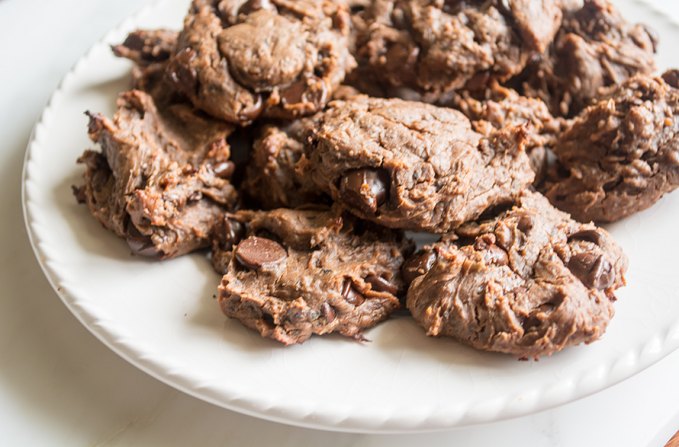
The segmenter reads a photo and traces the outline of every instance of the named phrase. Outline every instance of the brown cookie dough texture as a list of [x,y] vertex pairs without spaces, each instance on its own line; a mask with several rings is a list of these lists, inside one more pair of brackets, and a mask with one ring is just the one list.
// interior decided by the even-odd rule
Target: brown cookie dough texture
[[348,49],[348,38],[350,23],[348,8],[343,1],[313,0],[224,0],[218,1],[194,0],[179,37],[178,45],[167,72],[176,89],[188,97],[195,106],[216,117],[238,124],[247,124],[260,116],[290,118],[313,114],[324,106],[355,62]]
[[388,227],[443,233],[479,216],[487,208],[509,201],[533,182],[534,174],[523,148],[528,135],[522,127],[507,128],[487,138],[472,130],[469,120],[456,110],[400,100],[359,97],[349,101],[333,101],[320,118],[311,135],[305,159],[300,162],[300,169],[337,202],[358,216]]
[[223,213],[234,205],[238,196],[228,179],[234,165],[229,161],[230,149],[226,139],[233,129],[230,125],[203,117],[186,104],[176,104],[159,110],[149,95],[140,91],[129,91],[120,95],[113,121],[99,114],[90,114],[89,131],[90,139],[101,146],[101,152],[88,150],[78,160],[85,165],[84,185],[75,189],[76,197],[88,206],[91,213],[105,227],[126,240],[133,252],[141,255],[163,258],[172,258],[209,245],[209,235]]
[[528,140],[526,146],[526,152],[530,160],[532,169],[536,174],[534,183],[538,184],[543,180],[547,167],[547,152],[553,147],[562,126],[562,121],[553,117],[544,102],[537,98],[531,98],[519,95],[516,91],[499,85],[495,82],[486,88],[476,91],[463,90],[453,95],[446,105],[452,106],[459,110],[472,121],[472,126],[474,130],[489,137],[494,131],[510,126],[524,125],[528,134]]
[[132,83],[131,88],[144,91],[150,94],[161,108],[167,103],[173,102],[177,95],[173,88],[169,85],[165,76],[166,67],[171,56],[175,52],[178,38],[178,32],[164,29],[150,30],[140,29],[129,33],[125,40],[120,44],[112,46],[113,53],[119,57],[128,59],[134,63],[132,70]]
[[559,138],[554,150],[560,166],[550,176],[543,189],[545,194],[556,207],[570,213],[580,221],[612,222],[650,207],[665,194],[672,191],[679,186],[679,90],[668,85],[663,79],[639,75],[632,78],[621,85],[608,96],[582,112]]
[[288,345],[303,342],[314,334],[321,335],[334,332],[362,340],[362,331],[384,320],[399,307],[398,295],[406,291],[399,271],[406,255],[411,254],[413,245],[398,232],[377,227],[327,209],[318,208],[301,210],[281,209],[269,211],[241,211],[226,216],[213,244],[213,263],[217,271],[224,275],[217,294],[223,313],[264,336]]
[[407,294],[407,306],[418,323],[432,336],[449,336],[478,349],[512,354],[524,358],[550,355],[568,346],[592,342],[601,337],[614,313],[614,291],[625,284],[626,258],[607,232],[591,224],[579,224],[551,206],[545,198],[536,193],[524,193],[514,207],[492,218],[466,224],[446,240],[432,245],[412,259],[404,268],[413,279]]
[[652,30],[643,25],[627,23],[609,0],[585,0],[583,7],[565,12],[563,24],[550,48],[544,56],[534,58],[522,74],[512,81],[519,91],[528,96],[542,98],[556,116],[572,117],[605,92],[606,88],[619,84],[635,74],[651,74],[655,69],[654,55],[657,44],[657,38]]
[[256,201],[258,205],[265,209],[284,208],[294,208],[306,204],[323,202],[323,195],[316,185],[307,178],[296,171],[296,166],[304,154],[304,137],[308,128],[315,121],[305,118],[286,125],[266,124],[259,129],[258,135],[253,144],[249,161],[246,170],[246,176],[241,188],[244,194]]
[[381,96],[395,96],[411,99],[419,98],[433,103],[447,92],[468,86],[483,84],[489,78],[505,80],[521,72],[532,55],[543,52],[552,40],[560,24],[562,13],[556,0],[531,1],[527,0],[504,1],[494,0],[482,2],[429,0],[375,0],[354,18],[357,31],[355,54],[361,68],[352,75],[352,82],[369,93],[377,96],[380,89],[384,90]]

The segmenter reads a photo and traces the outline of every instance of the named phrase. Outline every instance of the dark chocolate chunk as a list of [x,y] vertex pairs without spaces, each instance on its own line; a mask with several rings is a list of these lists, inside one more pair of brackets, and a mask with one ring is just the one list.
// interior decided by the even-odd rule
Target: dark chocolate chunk
[[403,266],[401,271],[405,282],[409,284],[416,278],[426,273],[433,265],[436,259],[436,255],[433,251],[425,249],[424,251],[411,257]]
[[367,283],[371,284],[373,290],[380,292],[385,292],[394,295],[398,294],[398,287],[388,280],[381,276],[375,275],[369,275],[364,279]]
[[568,267],[578,279],[579,279],[588,287],[602,290],[611,286],[614,280],[614,275],[611,263],[602,255],[590,252],[583,252],[573,255],[568,263]]
[[357,307],[361,305],[364,301],[363,295],[355,289],[353,283],[350,279],[346,279],[343,285],[342,290],[342,295],[346,300],[348,302],[353,305]]
[[244,266],[255,270],[274,265],[284,260],[288,256],[285,248],[278,243],[270,239],[254,236],[252,236],[238,243],[235,253],[237,260]]
[[388,197],[389,185],[389,176],[385,170],[365,168],[351,171],[346,174],[342,179],[340,185],[340,193],[343,199],[355,207],[367,213],[375,214],[379,206],[385,203]]

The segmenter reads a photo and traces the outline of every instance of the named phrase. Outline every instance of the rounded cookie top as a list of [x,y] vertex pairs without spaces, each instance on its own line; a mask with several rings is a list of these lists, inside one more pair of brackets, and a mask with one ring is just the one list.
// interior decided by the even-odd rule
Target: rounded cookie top
[[179,38],[177,47],[168,67],[167,74],[176,89],[188,97],[199,108],[216,117],[239,124],[247,124],[261,115],[270,117],[289,118],[311,114],[321,109],[355,63],[348,50],[349,16],[346,4],[341,1],[315,0],[294,1],[288,0],[223,0],[215,2],[204,0],[194,0]]
[[628,259],[606,231],[591,224],[580,224],[551,206],[542,195],[526,192],[520,197],[516,205],[488,219],[466,224],[444,240],[427,248],[405,264],[404,271],[412,282],[408,291],[407,306],[416,320],[433,336],[450,336],[477,349],[507,353],[527,358],[549,355],[571,345],[591,342],[601,337],[613,315],[614,290],[624,285]]
[[472,130],[469,120],[457,111],[425,104],[400,100],[358,97],[348,101],[334,101],[318,118],[319,124],[312,129],[306,149],[306,155],[299,168],[336,201],[356,215],[389,227],[443,233],[479,215],[488,207],[507,201],[532,182],[534,176],[523,147],[527,135],[522,127],[508,128],[485,137]]

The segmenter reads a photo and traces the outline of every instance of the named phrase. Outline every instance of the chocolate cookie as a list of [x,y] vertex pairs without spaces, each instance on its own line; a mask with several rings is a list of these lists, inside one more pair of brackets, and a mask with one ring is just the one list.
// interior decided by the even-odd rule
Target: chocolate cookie
[[313,334],[321,335],[335,332],[361,340],[363,331],[386,319],[399,305],[398,295],[405,291],[399,270],[404,259],[412,250],[412,245],[401,233],[372,226],[327,209],[303,210],[278,209],[271,211],[240,211],[225,218],[213,244],[213,263],[217,271],[223,275],[218,294],[220,306],[226,315],[257,331],[264,337],[271,338],[287,345],[304,342]]
[[112,121],[99,114],[90,114],[89,137],[101,146],[101,152],[87,150],[78,161],[86,165],[85,184],[74,191],[79,201],[86,204],[93,215],[103,226],[126,239],[132,251],[140,255],[164,258],[172,258],[209,245],[209,234],[223,213],[234,205],[237,195],[228,178],[232,166],[227,138],[233,129],[230,125],[203,117],[187,105],[178,104],[159,110],[149,95],[140,91],[129,91],[119,95],[118,109]]
[[526,125],[528,136],[526,147],[526,152],[530,160],[532,168],[536,174],[534,184],[538,184],[543,180],[547,166],[547,151],[552,148],[561,129],[562,121],[553,117],[544,102],[539,99],[522,96],[515,91],[493,82],[486,88],[476,91],[461,91],[453,96],[446,104],[456,108],[472,121],[472,127],[479,133],[489,136],[496,130],[502,129],[508,126]]
[[343,1],[313,0],[296,1],[286,0],[222,0],[218,1],[194,0],[179,38],[177,49],[168,68],[168,74],[176,89],[184,94],[199,108],[216,117],[238,124],[247,124],[261,115],[270,117],[291,118],[315,113],[324,106],[355,62],[348,49],[348,38],[350,23],[348,8]]
[[551,206],[545,198],[536,193],[524,193],[514,207],[492,218],[469,223],[461,227],[447,240],[435,244],[404,267],[414,277],[407,294],[407,306],[416,320],[432,336],[450,336],[477,349],[507,353],[526,358],[550,355],[568,346],[592,342],[601,337],[614,313],[614,291],[625,284],[626,257],[607,232],[591,224],[579,224]]
[[563,24],[548,52],[541,57],[534,58],[525,71],[512,82],[522,94],[543,99],[555,116],[573,117],[605,92],[606,88],[619,84],[635,74],[651,74],[655,69],[654,55],[658,41],[653,31],[644,25],[627,23],[609,0],[586,0],[581,8],[565,12]]
[[508,2],[496,0],[482,2],[426,0],[374,0],[355,16],[354,20],[357,30],[355,54],[360,68],[352,76],[352,83],[375,97],[381,88],[384,95],[435,102],[446,92],[486,82],[489,78],[505,80],[521,72],[532,55],[542,53],[552,40],[559,26],[562,14],[557,0],[544,0],[537,2],[522,0]]
[[469,120],[457,111],[416,102],[359,97],[350,101],[333,101],[319,119],[310,136],[305,158],[300,163],[300,170],[336,201],[358,216],[389,227],[443,233],[479,216],[487,208],[509,201],[519,192],[530,185],[534,176],[524,150],[527,134],[522,127],[503,129],[487,138],[472,130]]
[[550,177],[544,187],[545,194],[555,206],[570,213],[579,221],[613,222],[649,207],[666,194],[679,186],[679,90],[668,85],[663,79],[639,75],[632,78],[621,85],[614,91],[595,105],[584,110],[558,140],[555,150],[560,166]]
[[128,59],[134,63],[132,70],[132,83],[131,88],[149,93],[157,104],[162,108],[164,104],[176,101],[177,92],[166,82],[165,73],[169,59],[176,49],[178,32],[163,29],[151,30],[139,29],[131,32],[121,44],[112,46],[113,53],[117,56]]

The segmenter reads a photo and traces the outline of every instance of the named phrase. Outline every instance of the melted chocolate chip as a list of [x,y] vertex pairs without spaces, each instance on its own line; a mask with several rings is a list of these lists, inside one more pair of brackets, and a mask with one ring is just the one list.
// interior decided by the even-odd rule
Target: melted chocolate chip
[[242,14],[250,14],[259,10],[265,9],[268,10],[274,10],[276,9],[270,0],[249,0],[241,6],[237,13]]
[[679,70],[675,69],[673,69],[666,71],[662,76],[663,80],[669,85],[674,88],[679,88]]
[[403,278],[408,285],[416,278],[427,273],[433,265],[436,259],[435,253],[431,251],[425,251],[412,257],[404,263],[401,270]]
[[235,171],[235,164],[230,161],[221,162],[217,164],[212,168],[216,176],[223,179],[228,179],[232,176]]
[[382,277],[377,275],[371,274],[366,277],[365,280],[367,283],[371,284],[373,290],[380,292],[385,292],[395,296],[398,292],[398,287],[396,286],[386,279]]
[[579,240],[588,241],[593,243],[597,245],[601,245],[601,234],[595,230],[592,229],[588,230],[584,230],[577,232],[573,234],[568,238],[569,242],[573,240]]
[[517,228],[524,233],[527,233],[533,228],[534,224],[533,218],[529,215],[522,215],[518,220],[517,224]]
[[327,102],[327,89],[324,82],[321,81],[310,84],[304,79],[294,82],[294,83],[280,92],[283,105],[291,105],[305,103],[313,104],[317,109]]
[[340,193],[342,200],[350,206],[369,214],[376,214],[378,207],[387,201],[389,190],[389,175],[385,170],[379,169],[366,168],[350,171],[340,180]]
[[330,323],[335,320],[336,316],[336,313],[334,309],[331,305],[326,302],[324,302],[321,307],[321,313],[328,323]]
[[602,255],[598,255],[591,252],[584,252],[572,256],[567,266],[575,276],[586,286],[590,288],[601,289],[605,289],[611,286],[614,280],[614,275],[612,266],[608,260]]
[[244,121],[250,121],[256,119],[262,113],[264,106],[264,102],[261,95],[256,95],[256,102],[250,106],[239,111],[238,116],[239,120]]
[[127,226],[127,236],[126,240],[133,253],[141,256],[158,258],[163,256],[163,252],[154,245],[150,236],[143,235],[132,223]]
[[220,245],[223,250],[229,250],[245,236],[245,230],[244,225],[239,222],[232,219],[225,218],[219,231]]
[[346,279],[342,287],[342,295],[346,301],[353,305],[357,307],[361,305],[364,301],[363,295],[356,290],[353,285],[352,280]]
[[276,264],[286,259],[287,255],[285,248],[278,243],[272,240],[255,236],[251,236],[238,244],[235,252],[236,258],[240,264],[251,269],[258,269]]

